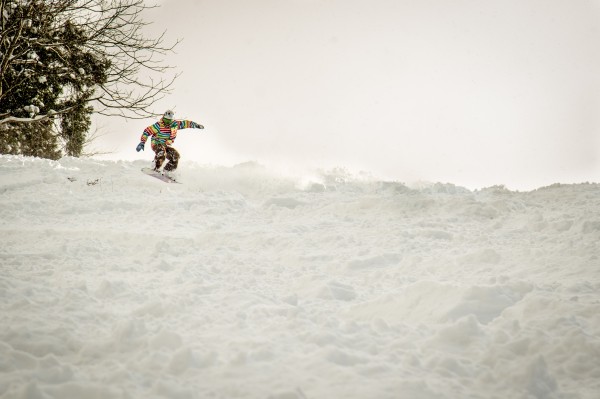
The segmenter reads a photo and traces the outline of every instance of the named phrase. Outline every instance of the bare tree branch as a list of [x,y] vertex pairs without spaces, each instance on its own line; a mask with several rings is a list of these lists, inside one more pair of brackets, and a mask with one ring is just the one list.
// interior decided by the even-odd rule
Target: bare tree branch
[[69,112],[75,107],[73,106],[62,109],[63,110],[58,111],[51,111],[47,114],[43,115],[36,115],[28,117],[17,117],[11,116],[7,113],[0,114],[0,125],[11,123],[31,123],[38,122],[50,119]]

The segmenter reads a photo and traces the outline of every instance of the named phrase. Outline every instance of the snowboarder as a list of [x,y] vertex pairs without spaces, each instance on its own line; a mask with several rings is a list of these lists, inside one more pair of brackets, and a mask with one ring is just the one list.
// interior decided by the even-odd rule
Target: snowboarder
[[174,171],[177,167],[180,156],[179,152],[171,146],[177,135],[178,129],[194,128],[203,130],[203,126],[195,122],[187,120],[175,120],[173,110],[167,110],[159,121],[148,127],[143,131],[140,142],[136,148],[137,152],[144,150],[145,144],[149,136],[151,138],[151,149],[155,152],[154,165],[154,170],[158,172],[166,158],[169,162],[164,167],[164,171]]

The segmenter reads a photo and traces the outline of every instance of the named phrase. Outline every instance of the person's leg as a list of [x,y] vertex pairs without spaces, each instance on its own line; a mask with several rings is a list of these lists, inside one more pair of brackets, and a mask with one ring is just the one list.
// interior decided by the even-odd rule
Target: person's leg
[[165,160],[167,154],[166,150],[166,146],[162,145],[157,145],[152,148],[155,152],[155,156],[154,160],[155,164],[155,170],[159,170]]
[[166,157],[169,161],[165,166],[164,170],[167,171],[173,171],[177,168],[180,155],[178,151],[172,147],[166,147]]

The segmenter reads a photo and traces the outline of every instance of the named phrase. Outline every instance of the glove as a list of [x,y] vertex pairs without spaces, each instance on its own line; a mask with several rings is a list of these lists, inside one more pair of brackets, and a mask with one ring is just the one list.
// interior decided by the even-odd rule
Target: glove
[[145,142],[141,142],[137,145],[136,150],[137,152],[142,151],[143,151],[145,146]]
[[204,126],[199,124],[195,122],[192,122],[191,125],[192,128],[199,129],[204,129]]

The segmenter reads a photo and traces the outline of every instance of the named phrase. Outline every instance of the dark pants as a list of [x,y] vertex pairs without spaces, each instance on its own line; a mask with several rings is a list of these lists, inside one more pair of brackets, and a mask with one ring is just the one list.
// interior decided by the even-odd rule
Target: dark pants
[[154,158],[155,165],[155,169],[159,169],[162,165],[166,158],[169,162],[165,165],[164,170],[167,171],[174,171],[177,167],[180,156],[177,150],[172,147],[164,145],[156,145],[153,149],[155,152],[155,160]]

